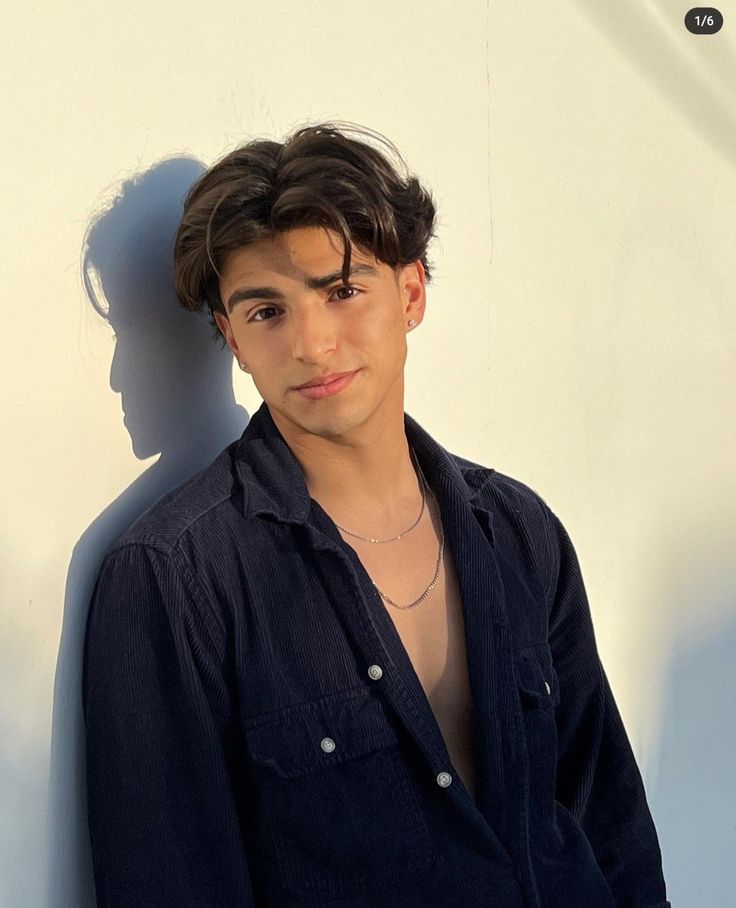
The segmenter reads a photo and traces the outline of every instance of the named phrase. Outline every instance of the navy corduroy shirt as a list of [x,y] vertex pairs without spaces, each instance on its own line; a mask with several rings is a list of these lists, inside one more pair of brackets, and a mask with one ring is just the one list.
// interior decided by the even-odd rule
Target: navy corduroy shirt
[[432,709],[387,610],[356,554],[308,491],[302,470],[263,403],[245,430],[206,470],[159,501],[122,537],[105,558],[89,613],[83,656],[89,822],[98,908],[298,908],[667,908],[659,845],[637,766],[597,652],[590,612],[575,551],[562,524],[536,492],[517,480],[449,453],[405,413],[405,432],[438,503],[461,590],[472,706],[477,789],[474,801],[454,768]]

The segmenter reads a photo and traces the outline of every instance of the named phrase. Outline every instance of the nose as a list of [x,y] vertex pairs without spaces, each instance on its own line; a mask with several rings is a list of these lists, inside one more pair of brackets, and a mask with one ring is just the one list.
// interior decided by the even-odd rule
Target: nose
[[292,319],[292,329],[293,333],[291,339],[292,357],[304,362],[319,363],[336,348],[336,328],[334,316],[329,312],[323,303],[320,301],[303,307],[295,313]]

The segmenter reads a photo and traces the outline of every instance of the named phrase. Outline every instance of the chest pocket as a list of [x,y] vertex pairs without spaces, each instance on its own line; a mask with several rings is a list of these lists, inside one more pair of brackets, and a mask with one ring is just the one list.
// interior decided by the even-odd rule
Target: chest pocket
[[558,705],[560,699],[559,684],[556,671],[552,662],[551,651],[548,644],[540,644],[520,650],[517,666],[517,675],[522,706],[523,710],[548,710]]
[[270,834],[269,847],[277,863],[278,887],[306,901],[359,895],[401,882],[427,868],[435,854],[413,780],[395,730],[382,703],[363,687],[292,707],[248,723],[245,733],[258,778],[260,820]]
[[523,649],[517,654],[516,671],[526,742],[528,761],[529,804],[536,817],[531,829],[541,829],[554,817],[554,799],[557,768],[557,731],[555,710],[560,701],[559,682],[548,644],[544,643]]

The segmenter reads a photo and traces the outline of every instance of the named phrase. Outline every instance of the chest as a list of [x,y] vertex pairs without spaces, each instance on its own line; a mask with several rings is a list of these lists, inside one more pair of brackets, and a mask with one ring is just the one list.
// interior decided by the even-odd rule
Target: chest
[[452,552],[445,546],[440,573],[435,586],[425,600],[410,608],[401,607],[413,602],[424,590],[432,579],[438,553],[436,537],[430,534],[423,541],[418,538],[414,553],[400,561],[369,551],[360,550],[360,556],[372,580],[396,605],[382,601],[418,677],[436,720],[453,764],[472,796],[475,790],[473,719],[462,603]]
[[[344,537],[342,546],[328,539],[334,528],[315,510],[315,527],[292,527],[273,520],[258,522],[247,537],[232,536],[238,544],[232,559],[242,565],[234,578],[230,571],[225,588],[220,573],[206,589],[213,600],[232,601],[226,617],[231,626],[242,721],[246,726],[266,715],[285,721],[298,713],[297,705],[331,703],[351,690],[366,690],[383,703],[436,771],[446,768],[446,760],[436,750],[440,736],[446,749],[454,777],[463,781],[473,799],[474,767],[479,779],[490,772],[487,741],[498,739],[502,715],[495,705],[517,695],[510,667],[510,648],[517,635],[513,619],[520,619],[519,640],[537,641],[543,638],[525,627],[532,618],[544,619],[528,568],[531,559],[517,555],[507,540],[500,559],[495,557],[481,528],[475,526],[463,506],[443,508],[441,524],[435,507],[432,523],[425,521],[397,544],[379,545]],[[434,575],[442,527],[446,537],[443,567],[433,592],[414,608],[394,608],[370,589],[371,580],[400,606],[411,603],[425,590]],[[493,621],[493,609],[506,613],[506,603],[512,601],[510,634]],[[378,682],[367,672],[374,663],[385,670]],[[392,678],[390,669],[401,669],[405,679]],[[200,585],[208,580],[205,570],[198,570]],[[415,698],[426,695],[426,710]],[[435,719],[436,734],[430,734],[430,720]],[[472,701],[470,681],[479,699]],[[367,723],[363,740],[371,740]],[[384,635],[394,628],[390,641]]]

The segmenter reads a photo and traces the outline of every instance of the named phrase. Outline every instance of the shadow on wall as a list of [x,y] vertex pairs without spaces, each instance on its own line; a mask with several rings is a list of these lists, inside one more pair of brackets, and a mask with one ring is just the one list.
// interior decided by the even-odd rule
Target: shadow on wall
[[110,208],[96,216],[87,231],[83,253],[83,279],[91,306],[108,320],[117,337],[110,377],[110,388],[120,395],[125,424],[137,459],[161,456],[94,520],[74,547],[67,577],[61,639],[55,677],[50,763],[48,835],[49,868],[47,905],[54,908],[94,908],[95,898],[86,814],[86,772],[82,702],[82,657],[88,606],[104,554],[119,536],[161,496],[203,468],[243,431],[248,414],[235,402],[232,385],[232,354],[213,339],[213,328],[205,316],[182,310],[173,291],[171,250],[186,191],[203,170],[202,162],[189,158],[171,158],[123,184]]
[[[734,904],[732,867],[736,853],[736,787],[734,768],[736,760],[736,686],[733,678],[736,647],[736,567],[733,562],[734,522],[729,514],[714,534],[693,525],[688,547],[677,545],[667,576],[672,585],[670,598],[673,616],[688,615],[687,626],[681,626],[674,641],[670,682],[660,741],[656,781],[650,793],[650,806],[657,820],[669,897],[673,905],[721,908]],[[694,540],[709,539],[713,544],[708,547]]]

